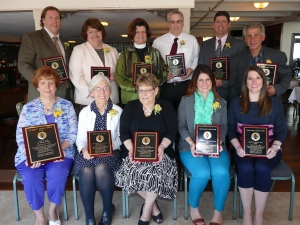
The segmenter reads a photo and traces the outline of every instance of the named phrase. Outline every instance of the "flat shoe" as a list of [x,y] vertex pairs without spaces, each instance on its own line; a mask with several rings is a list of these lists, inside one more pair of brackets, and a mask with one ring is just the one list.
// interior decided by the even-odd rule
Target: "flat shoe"
[[58,219],[55,221],[50,221],[50,217],[49,220],[49,225],[61,225],[61,223],[58,212],[56,211]]
[[155,216],[156,215],[152,215],[152,217],[153,221],[157,223],[158,224],[162,223],[163,221],[163,216],[157,202],[157,200],[155,200],[155,202],[157,206],[158,210],[159,208],[160,213],[159,214]]
[[98,225],[111,225],[112,219],[112,217],[115,212],[115,207],[113,203],[112,205],[112,209],[111,213],[105,212],[102,213],[102,216],[100,221]]
[[90,220],[86,220],[86,225],[96,225],[96,223],[95,219],[88,219]]
[[191,221],[196,225],[198,224],[196,223],[202,223],[202,225],[205,225],[205,222],[203,218],[199,218]]

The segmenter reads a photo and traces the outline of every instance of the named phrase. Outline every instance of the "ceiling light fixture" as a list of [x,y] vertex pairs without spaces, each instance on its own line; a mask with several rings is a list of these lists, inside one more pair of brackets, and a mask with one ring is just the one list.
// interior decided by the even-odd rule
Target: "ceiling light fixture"
[[235,21],[239,20],[240,17],[230,17],[230,21],[236,22]]
[[75,40],[69,40],[68,43],[73,44],[77,43],[76,42]]
[[102,22],[100,23],[104,26],[108,26],[108,22]]
[[259,9],[261,9],[266,8],[269,4],[269,2],[255,2],[253,3],[254,7],[255,7]]
[[120,36],[124,37],[128,37],[128,35],[127,34],[123,34]]

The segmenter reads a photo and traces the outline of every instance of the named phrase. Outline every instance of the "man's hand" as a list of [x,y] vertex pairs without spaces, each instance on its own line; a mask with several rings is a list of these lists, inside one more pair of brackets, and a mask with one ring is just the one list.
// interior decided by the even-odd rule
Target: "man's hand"
[[267,92],[269,96],[273,96],[276,95],[276,91],[274,87],[274,85],[268,85],[267,88]]
[[215,79],[216,85],[216,87],[222,87],[223,85],[222,84],[222,80],[219,80]]

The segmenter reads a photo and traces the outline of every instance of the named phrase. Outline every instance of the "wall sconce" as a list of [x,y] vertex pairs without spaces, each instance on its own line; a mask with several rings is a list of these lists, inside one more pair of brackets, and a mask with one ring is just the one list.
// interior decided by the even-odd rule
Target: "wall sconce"
[[253,3],[254,7],[255,7],[259,9],[261,9],[266,8],[269,4],[269,2],[255,2]]
[[104,26],[108,26],[108,22],[102,22],[100,23]]
[[240,17],[230,17],[230,21],[235,22],[235,21],[239,20]]

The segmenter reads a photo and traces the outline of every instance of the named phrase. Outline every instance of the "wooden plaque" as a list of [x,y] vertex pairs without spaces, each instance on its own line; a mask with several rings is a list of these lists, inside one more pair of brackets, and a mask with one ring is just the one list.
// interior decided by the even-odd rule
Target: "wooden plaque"
[[91,79],[96,75],[103,75],[109,78],[110,78],[110,67],[91,67]]
[[158,155],[159,137],[159,133],[157,132],[135,132],[134,134],[133,155],[133,160],[140,161],[152,161],[154,162],[158,160]]
[[101,131],[91,131],[87,132],[88,148],[89,155],[95,157],[112,156],[113,154],[113,150],[112,143],[111,134],[110,130],[105,130]]
[[63,56],[56,56],[58,57],[53,57],[44,59],[42,60],[44,65],[52,67],[54,69],[55,69],[59,76],[61,81],[68,80],[69,78],[68,72],[65,64]]
[[216,79],[225,80],[229,80],[229,61],[228,57],[219,57],[217,58],[210,58],[210,66],[214,74]]
[[136,86],[136,82],[139,75],[147,73],[149,73],[153,74],[154,69],[153,68],[153,64],[138,63],[134,63],[133,65],[133,69],[132,82],[133,86]]
[[174,76],[182,76],[186,75],[185,59],[184,54],[185,53],[179,53],[181,54],[170,55],[166,55],[166,61],[169,68],[169,73],[173,75]]

